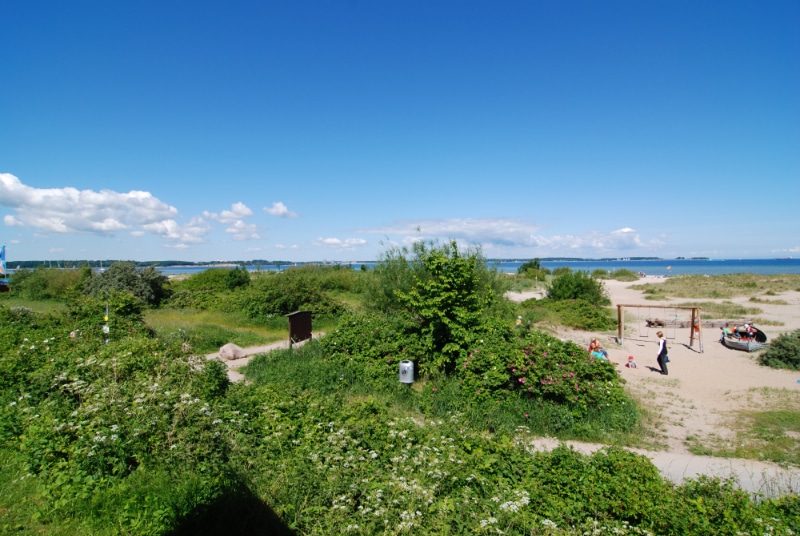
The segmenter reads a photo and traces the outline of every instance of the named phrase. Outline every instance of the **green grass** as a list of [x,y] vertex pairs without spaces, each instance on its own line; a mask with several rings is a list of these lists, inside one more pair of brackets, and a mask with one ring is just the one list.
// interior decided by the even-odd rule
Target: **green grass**
[[763,293],[771,295],[800,288],[800,275],[792,274],[780,275],[729,274],[715,276],[691,275],[671,277],[662,282],[634,285],[629,288],[642,291],[648,299],[658,300],[673,297],[693,299],[729,299],[739,296],[750,296],[756,293]]
[[755,307],[746,307],[729,301],[717,302],[701,301],[703,302],[684,302],[677,305],[681,307],[700,307],[702,310],[702,315],[703,319],[731,319],[750,318],[763,313],[762,309]]
[[259,345],[287,338],[288,334],[288,319],[280,317],[266,325],[255,325],[238,315],[204,311],[181,309],[158,309],[146,311],[144,315],[146,323],[153,328],[158,336],[166,340],[176,340],[189,343],[194,351],[209,353],[216,351],[223,345],[230,342],[242,347]]
[[0,304],[9,308],[23,307],[39,313],[45,314],[63,311],[67,309],[66,305],[62,302],[46,300],[29,300],[18,298],[10,297],[0,294]]
[[759,297],[755,296],[750,298],[749,302],[756,303],[774,305],[790,305],[787,301],[782,299],[772,300]]
[[721,457],[750,459],[775,462],[781,464],[800,465],[800,411],[782,410],[772,411],[740,411],[735,413],[736,423],[736,433],[732,439],[727,440],[717,437],[700,438],[694,437],[687,441],[688,449],[694,454]]
[[531,291],[537,289],[541,289],[546,286],[547,282],[540,279],[539,280],[515,274],[506,274],[505,276],[510,285],[509,291],[514,292],[518,292]]
[[752,390],[751,396],[760,398],[762,407],[756,410],[741,410],[732,412],[728,417],[729,428],[734,432],[732,438],[727,439],[716,436],[706,437],[692,437],[688,439],[687,446],[692,454],[771,461],[776,463],[800,466],[800,396],[795,390],[754,389]]
[[0,517],[0,534],[44,534],[55,536],[72,536],[78,534],[94,535],[113,534],[113,531],[103,531],[88,527],[78,520],[65,518],[51,519],[41,514],[48,511],[47,505],[48,500],[40,480],[28,474],[17,453],[11,450],[0,448]]

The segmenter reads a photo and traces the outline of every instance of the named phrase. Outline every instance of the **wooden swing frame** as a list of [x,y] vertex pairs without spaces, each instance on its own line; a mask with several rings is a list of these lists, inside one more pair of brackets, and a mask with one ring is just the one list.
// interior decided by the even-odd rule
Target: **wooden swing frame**
[[[669,305],[633,304],[617,304],[618,316],[618,339],[624,347],[624,308],[637,308],[637,318],[639,318],[638,311],[642,308],[671,309],[676,310],[691,310],[691,320],[689,325],[690,333],[689,346],[693,347],[695,339],[699,342],[699,352],[703,354],[703,348],[701,336],[701,307],[693,307]],[[674,325],[674,330],[677,330],[677,321]],[[673,331],[673,338],[676,332],[677,331]]]

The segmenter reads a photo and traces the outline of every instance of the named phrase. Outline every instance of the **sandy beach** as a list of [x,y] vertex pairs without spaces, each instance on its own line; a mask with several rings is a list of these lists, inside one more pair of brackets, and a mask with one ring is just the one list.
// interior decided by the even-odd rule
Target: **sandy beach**
[[[693,441],[701,445],[720,445],[735,439],[734,426],[743,411],[784,407],[787,401],[795,407],[800,406],[800,372],[773,369],[757,364],[756,354],[730,349],[719,343],[720,331],[718,327],[702,328],[700,339],[690,346],[690,329],[677,327],[647,328],[644,321],[648,315],[663,319],[675,314],[674,310],[643,310],[631,311],[626,321],[626,333],[623,342],[607,333],[563,332],[560,337],[587,346],[592,337],[597,337],[608,352],[611,361],[619,364],[618,370],[627,383],[627,388],[648,413],[653,433],[654,450],[642,451],[657,464],[665,475],[676,481],[702,473],[736,477],[743,487],[754,492],[777,486],[782,491],[800,492],[800,470],[783,470],[774,464],[691,455],[687,445]],[[800,329],[800,292],[790,291],[770,297],[770,301],[782,300],[788,304],[750,303],[748,295],[724,300],[763,310],[757,316],[783,325],[757,325],[772,340],[780,334]],[[636,282],[604,281],[615,310],[617,304],[672,305],[688,302],[682,298],[648,303],[641,292],[630,287],[637,284],[664,282],[665,278],[647,277]],[[658,345],[656,332],[660,329],[666,334],[669,350],[669,377],[658,374],[656,359]],[[541,296],[541,291],[506,294],[510,299],[518,301]],[[571,444],[581,451],[595,450],[599,445]],[[639,368],[623,367],[630,355],[634,356]],[[543,449],[552,446],[552,441],[544,440],[538,443]],[[681,320],[689,320],[690,311],[681,311]]]

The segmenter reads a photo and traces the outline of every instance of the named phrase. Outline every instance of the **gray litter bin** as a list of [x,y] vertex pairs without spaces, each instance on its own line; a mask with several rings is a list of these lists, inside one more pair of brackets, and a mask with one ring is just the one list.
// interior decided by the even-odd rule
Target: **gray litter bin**
[[399,365],[399,379],[400,383],[412,384],[414,380],[414,365],[412,361],[406,360],[402,360]]

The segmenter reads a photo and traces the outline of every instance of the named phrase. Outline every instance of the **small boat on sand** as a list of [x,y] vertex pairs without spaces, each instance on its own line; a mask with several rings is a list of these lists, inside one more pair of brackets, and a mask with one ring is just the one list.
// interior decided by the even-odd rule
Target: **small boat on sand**
[[726,335],[721,340],[722,344],[729,348],[751,352],[763,349],[767,346],[767,336],[760,330],[753,326],[749,326],[752,332],[749,337],[744,330],[737,330],[734,335]]

